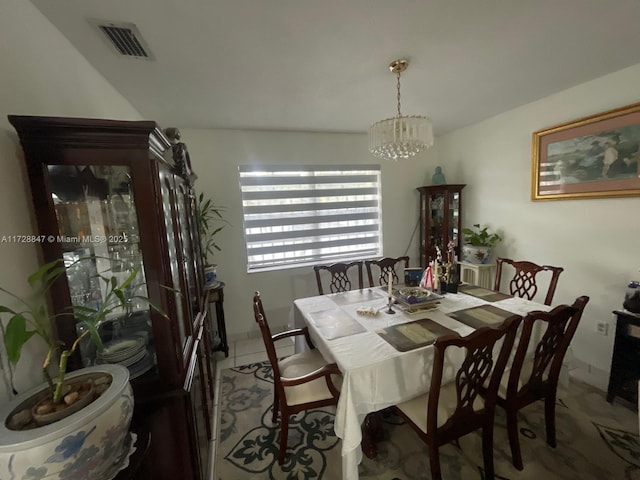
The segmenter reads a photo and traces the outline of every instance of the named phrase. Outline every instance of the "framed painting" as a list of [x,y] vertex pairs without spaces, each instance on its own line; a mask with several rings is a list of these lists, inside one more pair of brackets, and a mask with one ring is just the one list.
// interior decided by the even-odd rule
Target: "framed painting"
[[539,131],[533,133],[532,164],[532,201],[545,200],[640,196],[640,103],[638,103]]

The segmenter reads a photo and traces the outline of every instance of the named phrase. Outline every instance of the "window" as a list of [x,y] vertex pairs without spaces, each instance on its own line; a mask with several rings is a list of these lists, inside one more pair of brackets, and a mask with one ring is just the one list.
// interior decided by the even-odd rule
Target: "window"
[[327,263],[349,259],[381,256],[380,165],[326,166],[240,166],[240,183],[242,196],[245,238],[249,271],[304,264]]

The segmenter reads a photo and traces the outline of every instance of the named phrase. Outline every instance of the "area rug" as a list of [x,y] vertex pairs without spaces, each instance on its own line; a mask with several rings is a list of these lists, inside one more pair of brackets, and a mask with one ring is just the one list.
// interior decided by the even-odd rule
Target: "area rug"
[[[268,361],[221,371],[220,397],[214,476],[215,480],[341,480],[340,439],[333,434],[334,408],[323,408],[301,413],[291,418],[286,463],[280,467],[277,462],[279,450],[279,424],[272,424],[273,376]],[[545,444],[544,403],[540,401],[522,410],[519,417],[520,438],[525,468],[520,472],[512,466],[506,430],[506,419],[502,409],[497,409],[494,454],[496,476],[497,480],[615,479],[640,480],[640,448],[637,413],[632,409],[617,403],[611,405],[605,402],[605,393],[573,379],[568,392],[560,392],[556,414],[558,447],[554,449]],[[415,433],[398,416],[390,415],[384,419],[385,440],[378,444],[379,453],[376,459],[364,459],[359,468],[360,478],[368,480],[397,480],[430,479],[427,450]],[[450,444],[439,449],[444,480],[484,480],[480,431],[462,437],[458,445]]]

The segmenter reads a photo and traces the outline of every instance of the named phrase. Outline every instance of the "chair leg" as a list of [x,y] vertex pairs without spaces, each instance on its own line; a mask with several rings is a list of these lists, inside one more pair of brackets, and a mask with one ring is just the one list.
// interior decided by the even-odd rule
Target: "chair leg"
[[441,472],[438,446],[430,443],[428,444],[429,462],[430,462],[431,478],[433,480],[442,480]]
[[556,440],[555,417],[555,405],[556,407],[555,395],[547,395],[545,398],[545,418],[547,438],[547,442],[551,447],[556,448]]
[[277,388],[274,384],[274,399],[273,406],[272,419],[272,423],[276,423],[277,421],[279,409],[279,400]]
[[288,426],[289,420],[288,415],[284,415],[284,411],[281,416],[281,432],[280,451],[279,455],[278,464],[281,465],[284,463],[286,453],[288,436]]
[[519,439],[518,425],[517,414],[517,410],[507,408],[506,412],[508,436],[512,455],[512,462],[515,468],[519,470],[523,470],[523,464]]
[[495,476],[493,453],[493,418],[492,421],[488,423],[483,427],[482,432],[483,437],[482,442],[483,456],[485,472],[485,480],[494,480]]

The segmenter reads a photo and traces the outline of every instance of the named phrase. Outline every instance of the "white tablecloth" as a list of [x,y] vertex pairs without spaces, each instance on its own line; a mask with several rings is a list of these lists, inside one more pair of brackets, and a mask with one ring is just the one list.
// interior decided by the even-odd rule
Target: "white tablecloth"
[[[431,379],[433,347],[427,346],[405,352],[399,352],[375,332],[380,329],[426,317],[464,336],[472,332],[472,328],[447,316],[451,312],[489,303],[478,298],[462,294],[447,294],[440,302],[438,309],[425,313],[409,315],[396,308],[396,314],[386,314],[386,291],[377,287],[340,294],[334,294],[294,300],[293,322],[296,327],[309,326],[310,334],[316,347],[328,361],[337,363],[344,377],[335,420],[335,433],[342,441],[343,480],[358,480],[358,465],[362,459],[361,440],[361,424],[367,414],[405,401],[428,391]],[[547,306],[517,298],[490,303],[507,311],[520,314],[533,310],[550,310]],[[457,366],[462,363],[462,358],[447,358],[444,377],[453,379]],[[355,312],[360,307],[371,307],[383,309],[374,317],[361,316]]]

